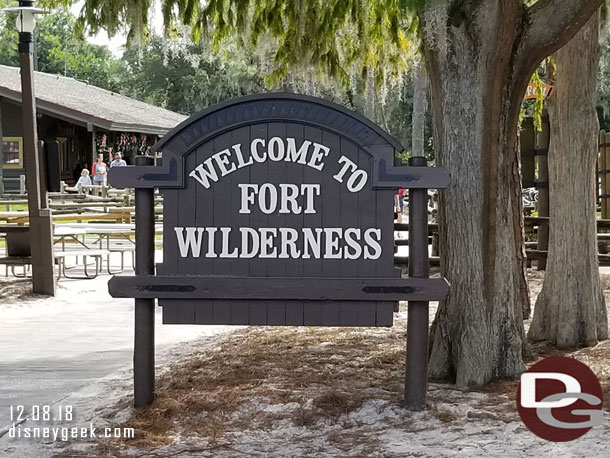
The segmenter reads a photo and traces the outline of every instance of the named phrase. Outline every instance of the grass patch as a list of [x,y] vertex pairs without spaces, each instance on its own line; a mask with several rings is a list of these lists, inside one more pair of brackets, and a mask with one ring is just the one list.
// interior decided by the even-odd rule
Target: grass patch
[[105,449],[115,452],[124,445],[153,449],[172,443],[175,437],[196,436],[211,446],[231,443],[233,435],[245,430],[266,429],[282,420],[298,427],[311,427],[320,422],[336,423],[343,416],[360,408],[366,400],[384,398],[399,405],[402,401],[402,372],[404,368],[404,327],[398,326],[392,329],[358,330],[347,328],[250,328],[231,336],[213,351],[195,354],[186,360],[172,366],[168,372],[157,381],[157,398],[151,406],[136,411],[132,418],[120,426],[136,428],[136,440],[104,442]]

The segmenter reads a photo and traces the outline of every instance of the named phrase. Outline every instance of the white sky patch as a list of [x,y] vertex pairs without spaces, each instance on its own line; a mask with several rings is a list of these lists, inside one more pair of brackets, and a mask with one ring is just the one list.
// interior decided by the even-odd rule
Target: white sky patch
[[[121,57],[125,50],[127,30],[123,30],[111,39],[105,31],[101,31],[95,35],[86,37],[88,42],[94,44],[107,46],[115,57]],[[163,32],[163,19],[160,8],[160,2],[157,0],[153,0],[153,8],[149,17],[151,30],[153,30],[160,34]],[[79,0],[69,8],[74,15],[78,16],[84,4],[84,0]]]

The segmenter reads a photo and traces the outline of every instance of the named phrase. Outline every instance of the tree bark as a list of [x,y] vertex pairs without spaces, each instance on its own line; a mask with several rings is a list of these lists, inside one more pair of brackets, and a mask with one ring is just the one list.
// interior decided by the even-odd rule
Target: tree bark
[[313,96],[315,96],[315,86],[314,81],[313,74],[311,70],[306,71],[306,95]]
[[437,155],[440,164],[450,170],[452,181],[450,188],[441,193],[440,226],[441,270],[451,284],[450,295],[440,305],[432,328],[429,376],[434,379],[452,379],[459,386],[484,384],[495,378],[516,377],[524,370],[524,357],[528,355],[521,310],[527,308],[528,290],[525,275],[520,169],[517,141],[518,114],[525,89],[532,73],[540,61],[567,41],[599,6],[601,0],[561,2],[542,0],[529,9],[517,0],[445,1],[427,2],[420,13],[424,49],[431,88]]
[[585,345],[589,346],[608,338],[608,325],[606,307],[600,281],[597,243],[595,189],[596,184],[595,169],[597,158],[598,121],[595,108],[597,72],[600,53],[599,42],[600,14],[596,13],[571,41],[554,55],[557,71],[555,91],[548,101],[548,105],[551,127],[551,141],[548,161],[550,201],[550,228],[547,267],[543,288],[537,299],[532,324],[527,336],[534,340],[545,340],[562,347]]
[[424,156],[424,142],[425,120],[425,115],[427,108],[427,77],[423,63],[420,59],[415,70],[415,76],[413,102],[412,127],[412,156]]
[[375,116],[375,78],[374,67],[368,66],[366,70],[366,79],[365,100],[365,104],[363,112],[364,116],[374,122],[376,121]]

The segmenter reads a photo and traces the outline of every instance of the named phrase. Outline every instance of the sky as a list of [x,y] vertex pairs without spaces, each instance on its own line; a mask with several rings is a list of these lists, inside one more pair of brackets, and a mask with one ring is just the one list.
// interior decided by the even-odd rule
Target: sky
[[[112,53],[117,57],[121,57],[125,49],[126,37],[126,33],[120,34],[110,38],[108,37],[107,33],[102,31],[91,37],[87,37],[87,41],[93,44],[108,46]],[[162,15],[160,11],[160,4],[157,0],[153,0],[154,6],[151,16],[152,29],[160,33],[163,31],[163,22]],[[72,13],[78,16],[84,4],[84,0],[80,0],[70,7]]]

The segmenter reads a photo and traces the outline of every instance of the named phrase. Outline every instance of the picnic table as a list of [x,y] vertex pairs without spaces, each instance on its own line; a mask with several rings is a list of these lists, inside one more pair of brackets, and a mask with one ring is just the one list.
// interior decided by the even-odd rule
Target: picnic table
[[[107,265],[107,270],[109,274],[114,274],[124,270],[125,254],[130,252],[132,267],[135,267],[135,224],[129,223],[72,223],[70,224],[59,224],[55,225],[55,234],[58,240],[62,242],[62,247],[65,247],[66,238],[72,239],[87,249],[95,249],[91,247],[97,245],[96,249],[106,255]],[[112,253],[121,253],[121,269],[117,272],[111,272],[110,257]],[[155,224],[155,233],[162,233],[162,224]],[[87,241],[86,236],[94,236],[94,241]],[[82,242],[78,237],[82,236]],[[64,251],[70,252],[64,248]]]
[[[103,257],[106,257],[107,270],[109,274],[115,274],[124,270],[124,258],[126,253],[131,253],[131,265],[135,267],[135,224],[121,223],[74,223],[70,224],[54,224],[54,244],[61,244],[61,250],[55,250],[54,255],[59,268],[58,279],[62,277],[71,278],[94,278],[101,273],[103,266]],[[31,264],[30,237],[28,226],[13,224],[0,225],[0,235],[7,238],[7,252],[5,257],[0,258],[0,264],[7,265],[7,275],[9,265],[15,275],[14,266],[21,266],[25,268]],[[75,257],[77,264],[82,257],[85,277],[70,277],[67,272],[69,268],[65,260],[69,257]],[[113,253],[121,253],[121,269],[117,272],[111,272],[110,256]],[[95,263],[95,270],[92,274],[88,270],[88,258],[92,258]],[[160,233],[163,225],[157,224],[155,228],[156,233]],[[88,240],[86,236],[93,236],[93,241]]]

